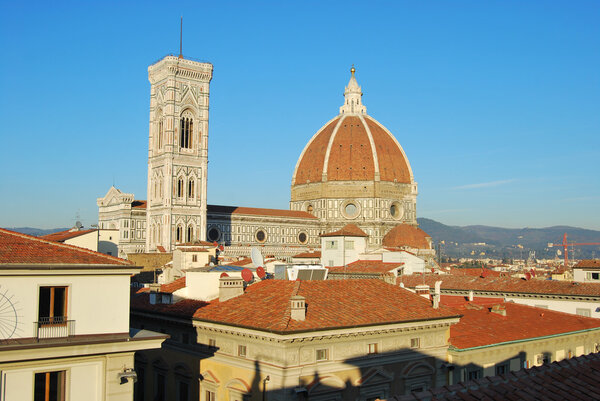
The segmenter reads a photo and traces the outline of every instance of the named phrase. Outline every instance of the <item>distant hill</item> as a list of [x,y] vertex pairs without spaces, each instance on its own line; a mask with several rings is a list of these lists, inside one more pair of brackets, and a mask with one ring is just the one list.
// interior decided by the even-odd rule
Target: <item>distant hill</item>
[[[556,256],[558,250],[563,248],[548,248],[548,243],[562,243],[563,235],[567,233],[569,242],[587,243],[592,242],[600,242],[600,231],[567,226],[556,226],[544,228],[527,228],[511,229],[479,225],[465,226],[449,226],[427,218],[419,218],[418,222],[420,227],[430,235],[436,244],[443,242],[443,253],[451,257],[470,256],[486,253],[480,256],[519,258],[527,257],[530,250],[535,251],[538,258],[550,258]],[[600,246],[581,246],[576,248],[575,258],[583,258],[600,257]]]
[[47,229],[43,229],[28,227],[4,227],[5,229],[33,236],[41,236],[61,231],[67,230],[70,228],[59,228]]

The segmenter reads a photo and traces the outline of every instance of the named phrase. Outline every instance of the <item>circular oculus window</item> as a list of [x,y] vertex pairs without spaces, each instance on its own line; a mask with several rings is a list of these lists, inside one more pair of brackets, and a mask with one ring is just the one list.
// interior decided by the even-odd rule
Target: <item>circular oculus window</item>
[[221,235],[221,233],[219,229],[215,227],[211,227],[208,232],[207,235],[209,241],[218,241]]
[[359,206],[353,202],[348,202],[343,205],[343,209],[342,210],[345,217],[349,219],[352,219],[358,216],[360,209],[359,211]]
[[390,214],[392,218],[397,219],[401,219],[403,215],[404,211],[402,205],[398,202],[393,202],[390,207]]
[[266,241],[266,237],[267,237],[266,233],[264,230],[260,229],[255,233],[255,237],[258,242],[263,243]]
[[304,232],[300,232],[298,236],[298,241],[302,244],[306,244],[308,240],[307,234]]

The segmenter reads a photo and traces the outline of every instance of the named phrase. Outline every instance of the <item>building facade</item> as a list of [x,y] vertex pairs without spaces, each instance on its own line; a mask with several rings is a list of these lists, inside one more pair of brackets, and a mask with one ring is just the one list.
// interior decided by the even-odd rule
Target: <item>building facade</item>
[[148,331],[130,330],[129,317],[130,276],[138,272],[138,268],[120,259],[73,246],[58,243],[0,229],[0,384],[0,401],[46,401],[50,400],[129,401],[133,398],[134,356],[135,351],[159,347],[167,336]]

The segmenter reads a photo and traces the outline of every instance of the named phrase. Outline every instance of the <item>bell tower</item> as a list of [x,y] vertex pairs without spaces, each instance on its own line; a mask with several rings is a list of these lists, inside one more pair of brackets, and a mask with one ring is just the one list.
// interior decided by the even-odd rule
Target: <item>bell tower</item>
[[160,246],[168,252],[173,250],[176,243],[182,243],[205,239],[206,234],[207,186],[207,158],[209,107],[209,89],[213,68],[212,64],[205,62],[199,62],[186,59],[181,54],[178,56],[169,55],[148,67],[148,75],[151,86],[149,136],[147,205],[146,238],[146,252],[153,252]]

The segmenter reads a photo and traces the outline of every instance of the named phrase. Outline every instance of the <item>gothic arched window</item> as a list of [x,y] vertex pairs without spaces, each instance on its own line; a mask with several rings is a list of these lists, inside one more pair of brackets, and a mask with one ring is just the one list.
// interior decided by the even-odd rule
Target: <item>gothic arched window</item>
[[181,178],[179,178],[177,184],[177,197],[181,197],[180,198],[184,196],[184,186],[183,179]]
[[194,197],[194,180],[192,179],[190,179],[188,183],[188,198],[193,199]]
[[193,125],[193,118],[191,113],[187,110],[182,116],[180,120],[180,148],[192,149]]
[[183,238],[183,228],[181,226],[177,226],[176,231],[176,242],[181,242]]
[[187,242],[191,242],[193,241],[193,237],[194,231],[192,226],[188,226],[187,231],[187,235],[186,240]]
[[163,122],[162,117],[159,121],[158,128],[158,149],[162,149],[163,147]]

